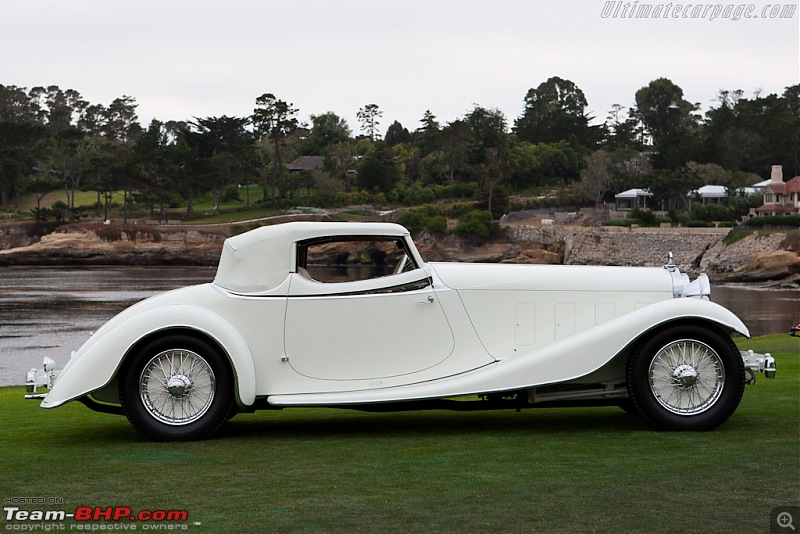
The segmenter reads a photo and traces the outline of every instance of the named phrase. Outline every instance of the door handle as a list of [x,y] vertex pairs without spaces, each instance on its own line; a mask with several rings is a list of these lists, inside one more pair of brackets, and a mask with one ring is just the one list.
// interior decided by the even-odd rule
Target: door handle
[[434,301],[435,300],[433,295],[428,295],[426,301],[417,301],[416,304],[432,304]]

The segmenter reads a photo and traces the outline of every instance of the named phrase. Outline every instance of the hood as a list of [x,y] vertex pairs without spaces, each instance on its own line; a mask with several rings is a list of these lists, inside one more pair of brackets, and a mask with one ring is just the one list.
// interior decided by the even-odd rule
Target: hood
[[671,297],[673,293],[673,282],[670,273],[662,268],[589,266],[498,264],[439,263],[429,263],[445,285],[456,290],[536,291],[603,291],[626,292],[663,292]]

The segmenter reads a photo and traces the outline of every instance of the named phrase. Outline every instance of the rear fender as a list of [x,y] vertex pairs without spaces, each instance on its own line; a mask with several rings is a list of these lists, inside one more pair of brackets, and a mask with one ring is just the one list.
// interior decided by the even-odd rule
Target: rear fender
[[230,363],[235,379],[235,390],[240,407],[250,406],[255,402],[256,388],[255,365],[249,346],[234,326],[223,317],[207,309],[186,305],[174,305],[150,309],[140,314],[131,316],[111,329],[99,332],[76,353],[72,357],[41,404],[42,408],[53,408],[103,388],[113,380],[127,355],[138,342],[152,335],[175,329],[196,331],[210,338],[220,347]]

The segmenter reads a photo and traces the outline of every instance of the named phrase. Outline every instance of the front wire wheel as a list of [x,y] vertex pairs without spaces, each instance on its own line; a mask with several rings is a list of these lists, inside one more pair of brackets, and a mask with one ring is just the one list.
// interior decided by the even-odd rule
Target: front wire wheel
[[181,441],[207,438],[235,413],[232,375],[227,362],[214,347],[199,339],[184,335],[173,335],[150,343],[127,359],[120,373],[119,386],[120,398],[123,409],[132,425],[148,438],[159,441]]
[[680,415],[696,415],[712,407],[722,393],[725,382],[725,372],[721,357],[710,347],[704,343],[690,339],[682,339],[669,343],[656,353],[648,369],[648,381],[651,392],[661,406],[672,413]]
[[744,367],[738,350],[728,336],[714,328],[694,325],[672,327],[659,332],[642,342],[635,349],[628,364],[627,379],[629,394],[638,411],[656,427],[667,430],[709,430],[717,427],[729,418],[738,406],[744,390]]

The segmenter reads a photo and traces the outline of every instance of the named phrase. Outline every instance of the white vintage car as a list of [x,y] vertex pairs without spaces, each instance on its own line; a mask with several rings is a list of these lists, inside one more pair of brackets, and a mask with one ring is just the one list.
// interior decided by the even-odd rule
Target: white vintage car
[[172,291],[135,304],[108,322],[79,349],[59,373],[48,360],[44,369],[28,372],[28,398],[43,398],[41,407],[55,408],[75,399],[96,410],[125,414],[136,429],[154,440],[188,440],[208,437],[236,412],[304,406],[349,408],[374,411],[437,409],[470,410],[562,405],[618,405],[638,412],[659,429],[708,430],[726,421],[738,406],[746,383],[754,383],[756,371],[774,377],[776,363],[771,356],[739,352],[729,337],[733,332],[749,337],[748,328],[730,311],[709,301],[710,287],[705,274],[692,282],[670,262],[663,268],[640,268],[441,263],[424,263],[405,228],[396,224],[296,222],[257,229],[226,240],[214,282]]

